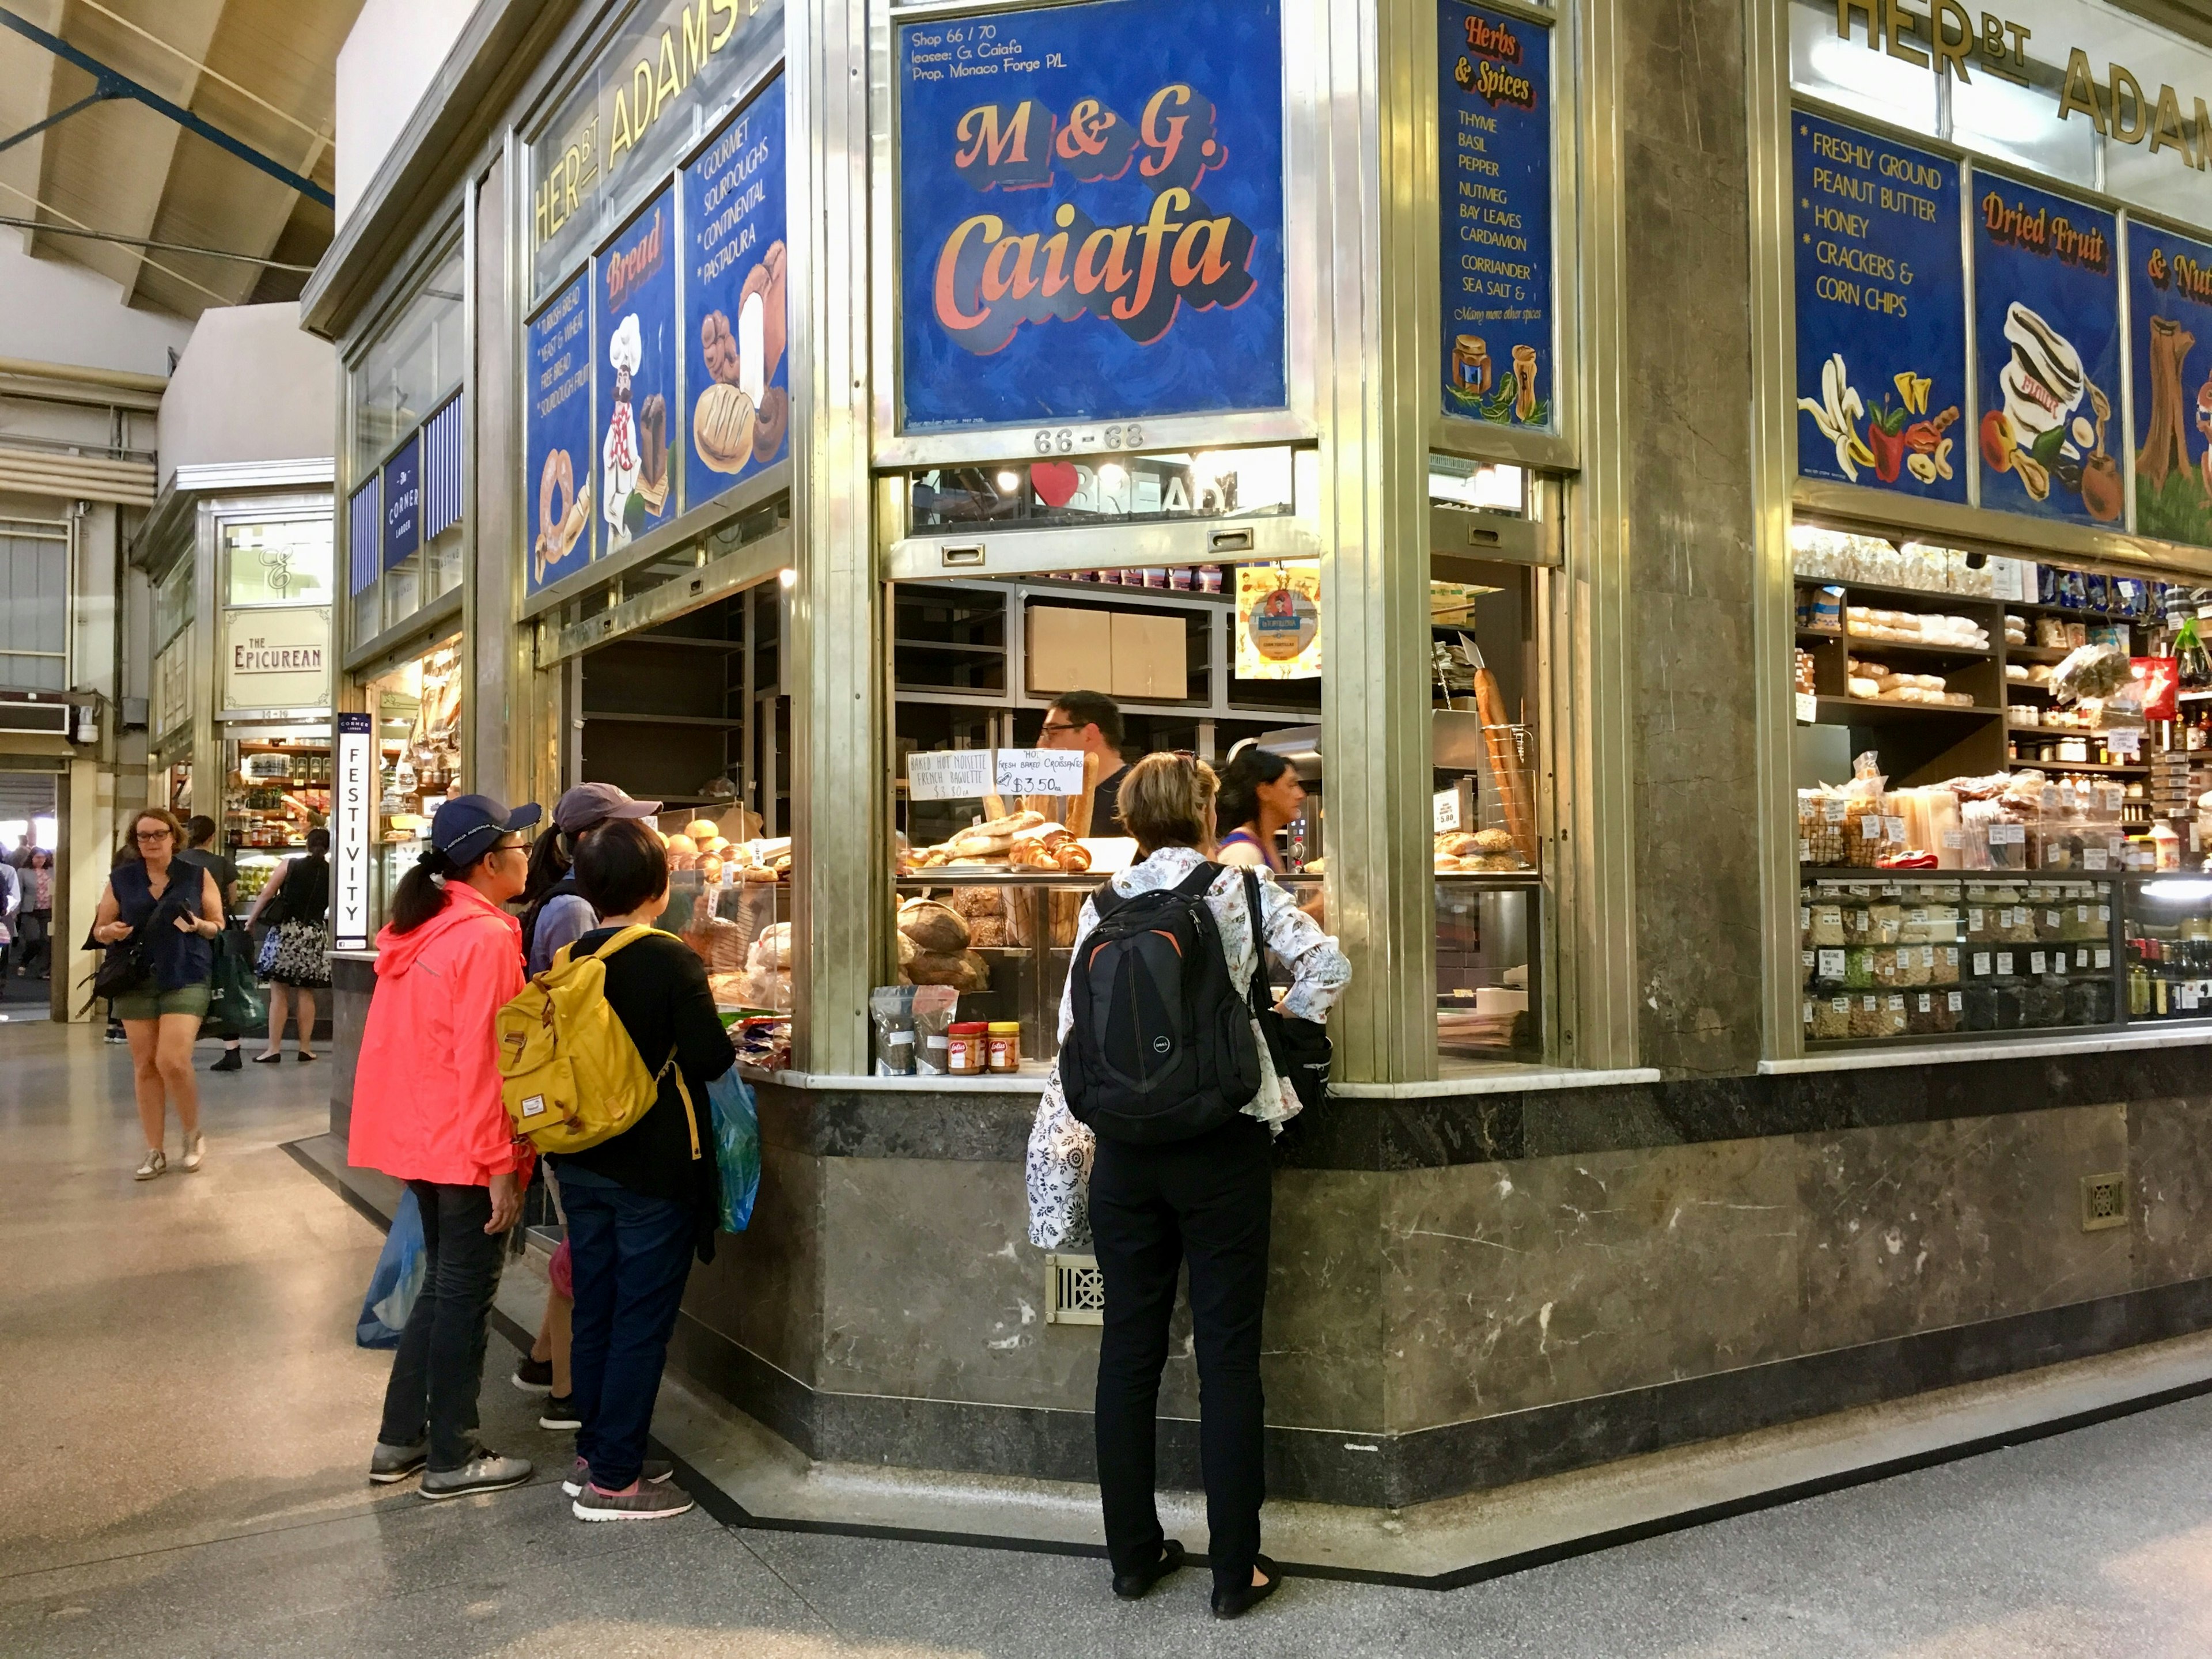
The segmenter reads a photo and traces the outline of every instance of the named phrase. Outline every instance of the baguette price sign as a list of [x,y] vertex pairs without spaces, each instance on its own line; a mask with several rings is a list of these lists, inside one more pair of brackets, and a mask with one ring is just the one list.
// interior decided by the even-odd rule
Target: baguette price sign
[[1037,795],[1064,797],[1079,795],[1083,791],[1085,755],[1079,750],[1002,749],[997,751],[996,781],[999,794],[1012,797]]
[[1094,0],[1084,3],[906,24],[897,30],[902,426],[908,431],[1276,409],[1286,404],[1281,16],[1278,0]]

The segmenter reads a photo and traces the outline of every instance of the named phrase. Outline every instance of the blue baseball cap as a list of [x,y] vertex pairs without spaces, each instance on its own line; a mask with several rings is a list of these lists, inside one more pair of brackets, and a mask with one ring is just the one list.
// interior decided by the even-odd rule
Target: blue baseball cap
[[431,844],[455,866],[465,866],[478,860],[495,845],[501,836],[536,824],[544,814],[541,805],[529,802],[510,813],[506,805],[484,794],[470,794],[450,799],[439,807],[431,823]]

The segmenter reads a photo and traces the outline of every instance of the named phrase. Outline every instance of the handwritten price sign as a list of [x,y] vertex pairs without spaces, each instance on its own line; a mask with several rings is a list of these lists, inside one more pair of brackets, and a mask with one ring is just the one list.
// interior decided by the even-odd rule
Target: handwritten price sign
[[997,750],[996,781],[998,793],[1006,797],[1029,795],[1073,796],[1083,793],[1084,757],[1080,751],[1010,749]]
[[917,801],[978,799],[993,791],[993,750],[985,749],[911,753],[907,759],[910,800]]

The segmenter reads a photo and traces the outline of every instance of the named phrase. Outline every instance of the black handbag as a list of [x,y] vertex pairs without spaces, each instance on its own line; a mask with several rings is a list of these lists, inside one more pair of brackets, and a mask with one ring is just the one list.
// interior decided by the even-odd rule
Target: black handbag
[[1324,1024],[1289,1016],[1278,1012],[1267,991],[1267,949],[1258,878],[1248,866],[1243,878],[1257,962],[1248,997],[1278,1075],[1291,1085],[1304,1108],[1310,1110],[1326,1102],[1333,1060],[1333,1045]]
[[112,1000],[139,991],[151,977],[148,945],[143,929],[124,939],[109,945],[93,980],[87,1006],[94,1000]]

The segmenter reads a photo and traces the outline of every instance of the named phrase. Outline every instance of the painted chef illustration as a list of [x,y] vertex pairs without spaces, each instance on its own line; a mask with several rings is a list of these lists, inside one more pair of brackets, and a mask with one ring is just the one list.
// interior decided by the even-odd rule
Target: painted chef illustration
[[614,331],[609,346],[610,362],[615,372],[615,398],[603,446],[603,517],[609,526],[608,551],[622,549],[631,541],[627,509],[640,477],[641,455],[638,429],[633,408],[633,377],[642,361],[641,331],[636,313],[626,315]]

